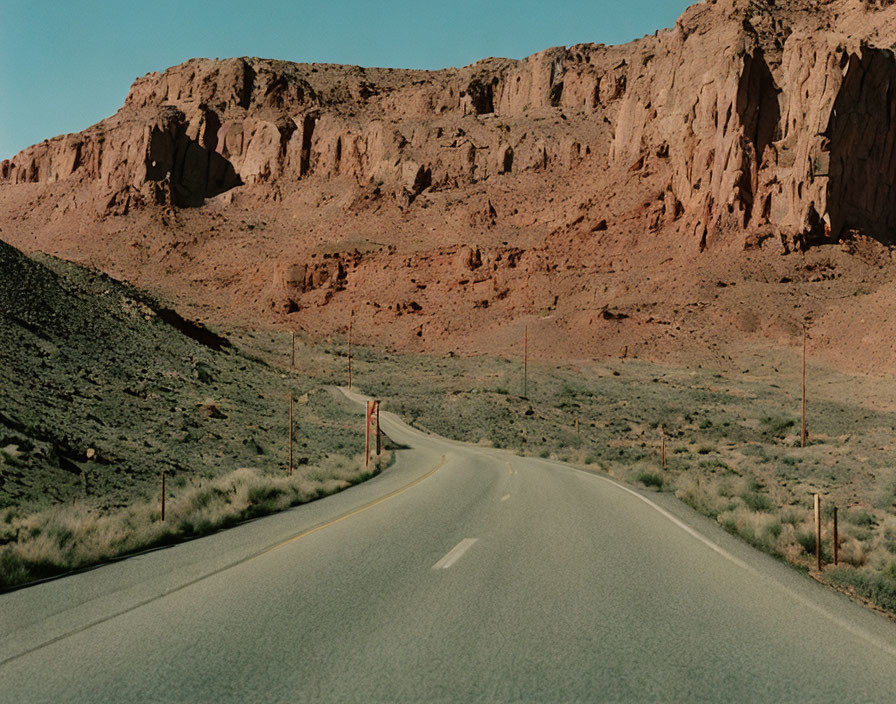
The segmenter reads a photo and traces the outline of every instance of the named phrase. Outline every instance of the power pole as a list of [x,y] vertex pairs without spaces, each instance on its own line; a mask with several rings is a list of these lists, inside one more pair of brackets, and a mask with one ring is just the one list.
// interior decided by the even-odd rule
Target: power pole
[[807,328],[804,324],[803,352],[802,369],[802,415],[801,438],[801,447],[805,447],[807,438],[806,425],[806,361],[807,339]]
[[290,392],[289,399],[289,456],[288,471],[290,477],[293,473],[293,394]]
[[524,325],[524,392],[523,397],[528,399],[527,386],[527,360],[528,356],[527,351],[527,325]]
[[352,339],[353,317],[353,309],[350,316],[348,340],[348,385],[350,391],[352,388]]

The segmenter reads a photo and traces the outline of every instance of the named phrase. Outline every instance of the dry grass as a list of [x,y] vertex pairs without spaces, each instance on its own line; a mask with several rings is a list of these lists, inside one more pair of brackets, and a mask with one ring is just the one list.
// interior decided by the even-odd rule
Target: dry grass
[[386,456],[368,470],[363,469],[362,456],[351,459],[336,457],[319,467],[301,467],[290,477],[265,474],[256,469],[242,468],[201,484],[188,484],[170,494],[166,502],[166,521],[160,521],[160,508],[157,500],[143,500],[115,513],[101,513],[85,506],[62,505],[29,515],[19,515],[13,508],[0,513],[0,588],[7,588],[102,562],[131,553],[204,535],[255,517],[269,514],[334,493],[375,475],[392,457]]
[[[671,493],[756,547],[806,570],[815,568],[815,530],[812,507],[813,494],[822,495],[823,523],[822,546],[826,566],[832,561],[832,507],[840,507],[840,568],[829,573],[885,608],[895,610],[896,596],[890,596],[892,565],[896,564],[896,470],[892,430],[896,425],[896,386],[886,378],[849,375],[809,364],[809,444],[800,447],[800,395],[801,357],[778,350],[749,350],[723,368],[667,366],[639,360],[552,364],[529,361],[527,398],[520,397],[522,374],[520,360],[411,357],[370,353],[356,367],[358,383],[403,416],[450,438],[476,442],[486,433],[494,445],[532,456],[551,457],[596,469],[633,484]],[[661,435],[666,437],[666,467],[661,462]]]

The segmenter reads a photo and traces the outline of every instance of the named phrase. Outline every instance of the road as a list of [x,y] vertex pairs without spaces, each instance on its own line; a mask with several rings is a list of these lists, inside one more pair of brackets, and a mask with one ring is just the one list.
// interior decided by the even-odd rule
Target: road
[[412,447],[381,475],[337,495],[204,538],[0,596],[0,702],[23,702],[580,701],[837,701],[892,701],[896,690],[896,626],[740,542],[666,495],[634,490],[562,464],[449,441],[421,433],[385,412],[382,427],[394,440]]

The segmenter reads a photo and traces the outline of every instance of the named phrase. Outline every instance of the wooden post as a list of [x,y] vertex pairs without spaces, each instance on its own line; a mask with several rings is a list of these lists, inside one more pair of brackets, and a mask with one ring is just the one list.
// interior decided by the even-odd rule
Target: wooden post
[[291,359],[291,366],[294,367],[295,365],[295,331],[292,331],[292,336]]
[[575,420],[575,428],[577,439],[577,440],[580,439],[579,419],[578,416]]
[[352,388],[352,339],[353,317],[353,312],[352,310],[350,317],[348,340],[348,385],[350,391]]
[[820,495],[815,493],[814,502],[816,535],[816,548],[817,568],[818,572],[822,570],[822,556],[821,533],[821,522],[820,499]]
[[523,397],[528,399],[527,388],[527,325],[524,325],[524,392]]
[[163,470],[161,473],[161,494],[160,498],[161,510],[160,508],[161,520],[164,521],[165,519],[166,491],[166,474]]
[[666,467],[666,443],[665,434],[666,433],[662,432],[662,468],[665,469]]
[[368,400],[367,402],[365,418],[365,468],[369,466],[370,446],[370,427],[372,412],[372,403],[374,402]]
[[380,423],[380,401],[378,400],[375,402],[376,406],[376,416],[375,420],[376,424],[376,455],[379,457],[381,454],[382,449],[382,445]]
[[291,477],[293,473],[293,395],[291,391],[289,398],[289,452],[288,473]]
[[838,565],[839,549],[838,516],[838,510],[835,505],[833,508],[833,563],[836,567]]
[[806,428],[806,360],[807,338],[807,329],[804,325],[803,353],[802,368],[802,415],[801,438],[801,447],[805,447],[807,437]]

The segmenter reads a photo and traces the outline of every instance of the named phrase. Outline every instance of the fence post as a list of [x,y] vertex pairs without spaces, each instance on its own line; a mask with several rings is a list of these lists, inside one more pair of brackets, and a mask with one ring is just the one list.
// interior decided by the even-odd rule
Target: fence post
[[288,434],[289,438],[289,456],[288,471],[290,477],[293,473],[293,395],[290,391],[289,400],[289,430]]
[[836,567],[838,565],[839,547],[838,518],[838,510],[835,505],[833,508],[833,563]]
[[292,337],[291,360],[291,367],[295,367],[295,331],[292,331]]
[[380,400],[375,401],[376,415],[375,421],[376,423],[376,454],[378,458],[381,455],[382,445],[380,423]]
[[370,428],[372,412],[372,401],[368,400],[366,405],[365,424],[365,468],[369,467],[370,443]]
[[814,502],[816,535],[816,547],[817,569],[818,571],[822,571],[822,556],[821,533],[821,522],[820,499],[820,495],[815,493]]
[[160,500],[161,508],[160,512],[162,521],[166,520],[165,519],[166,489],[166,475],[165,471],[161,471],[161,493]]

